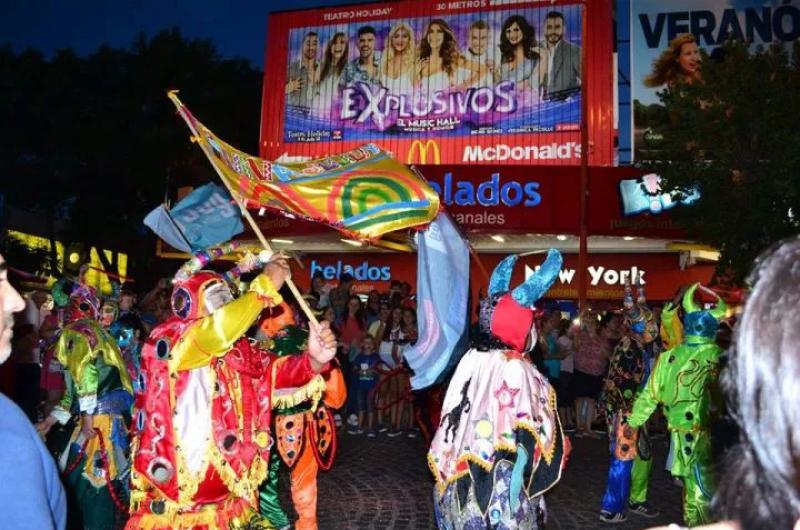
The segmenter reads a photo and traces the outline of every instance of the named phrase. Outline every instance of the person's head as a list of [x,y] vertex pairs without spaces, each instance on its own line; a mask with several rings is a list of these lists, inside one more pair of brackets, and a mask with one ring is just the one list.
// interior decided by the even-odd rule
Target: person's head
[[120,295],[119,306],[120,311],[131,311],[135,306],[137,302],[137,295],[131,291],[127,291],[123,290]]
[[654,62],[651,73],[644,80],[644,85],[648,87],[657,87],[665,84],[670,85],[681,82],[690,83],[694,80],[699,78],[700,74],[701,57],[696,37],[690,33],[683,33],[676,36]]
[[101,325],[106,329],[110,327],[112,323],[116,320],[120,312],[119,301],[111,297],[104,300],[100,310],[99,320]]
[[402,320],[405,327],[408,328],[416,327],[417,323],[416,313],[412,308],[407,308],[403,310]]
[[451,74],[453,73],[457,64],[460,54],[456,38],[452,30],[444,20],[440,19],[433,19],[428,25],[424,35],[419,44],[419,57],[423,60],[428,58],[434,55],[438,55],[442,60],[442,69]]
[[568,335],[572,327],[572,323],[569,319],[563,318],[558,322],[557,328],[559,337],[563,336]]
[[512,15],[505,20],[502,26],[500,38],[500,45],[503,61],[508,62],[513,60],[517,49],[521,47],[524,51],[525,57],[532,58],[535,54],[532,50],[536,45],[535,30],[522,15]]
[[115,321],[110,327],[109,332],[122,350],[134,348],[140,343],[144,341],[146,333],[144,326],[139,316],[134,313],[127,313]]
[[311,282],[311,290],[316,293],[320,293],[322,289],[325,284],[324,278],[321,272],[316,272],[313,276]]
[[582,329],[593,335],[599,331],[599,322],[597,317],[594,313],[590,312],[584,312],[581,317],[581,325]]
[[47,292],[40,290],[34,290],[30,295],[31,300],[33,301],[37,308],[41,308],[47,303],[51,296]]
[[363,26],[357,30],[357,41],[361,60],[365,61],[371,58],[374,53],[376,41],[376,30],[371,26]]
[[392,309],[391,314],[391,322],[393,325],[400,326],[402,323],[402,319],[403,311],[401,307],[397,306]]
[[405,298],[409,296],[411,293],[411,285],[407,282],[402,282],[400,287],[400,291],[401,295]]
[[302,55],[305,60],[311,60],[316,59],[319,45],[319,35],[315,32],[310,32],[305,35],[303,40],[302,49]]
[[367,334],[363,337],[360,345],[361,349],[361,353],[367,355],[373,355],[376,351],[375,339],[370,335]]
[[334,309],[330,306],[327,306],[323,311],[321,319],[322,320],[329,322],[331,325],[335,320],[335,313]]
[[352,288],[354,280],[352,274],[348,273],[343,273],[340,278],[339,289],[349,292]]
[[400,291],[400,287],[401,283],[399,280],[391,280],[390,285],[390,293],[392,294]]
[[551,11],[546,15],[545,22],[545,39],[548,45],[554,46],[563,39],[565,28],[565,21],[562,13],[555,11]]
[[469,50],[476,55],[481,55],[486,52],[489,46],[490,34],[490,30],[488,24],[483,20],[477,20],[471,24],[469,31]]
[[546,314],[543,324],[543,327],[548,330],[556,329],[558,325],[561,320],[561,311],[557,309],[553,309]]
[[723,386],[732,415],[740,430],[738,444],[728,453],[714,503],[716,515],[736,521],[744,528],[800,528],[800,408],[797,403],[800,392],[800,260],[800,238],[794,237],[765,253],[758,260],[749,282],[754,284],[736,329],[729,367],[722,375]]
[[380,321],[384,322],[388,322],[392,314],[392,309],[390,305],[382,302],[378,315]]
[[[346,35],[341,32],[336,32],[327,44],[323,56],[322,70],[320,77],[324,81],[330,74],[340,75],[344,69],[346,65],[349,53],[349,43]],[[315,275],[319,274],[321,278],[321,273],[317,272]]]
[[1,254],[0,256],[0,365],[7,360],[11,352],[11,340],[13,336],[14,317],[14,313],[22,311],[25,307],[25,302],[15,288],[9,283],[8,274],[8,267]]
[[380,293],[376,290],[372,289],[368,294],[368,304],[371,306],[376,306],[380,304]]
[[362,309],[362,302],[358,296],[353,295],[348,299],[347,308],[349,314],[354,316],[358,314]]

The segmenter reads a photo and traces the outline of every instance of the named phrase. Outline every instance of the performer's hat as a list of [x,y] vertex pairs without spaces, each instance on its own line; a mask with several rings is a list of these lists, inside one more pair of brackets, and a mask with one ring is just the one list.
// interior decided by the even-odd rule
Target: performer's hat
[[727,306],[720,296],[709,289],[703,288],[708,292],[712,292],[716,298],[716,303],[713,309],[707,310],[697,305],[694,299],[695,294],[700,284],[696,283],[688,288],[682,300],[684,312],[683,323],[685,336],[696,336],[710,338],[715,338],[719,322],[725,315],[727,311]]
[[55,302],[57,306],[64,307],[64,324],[86,319],[95,320],[99,319],[100,307],[100,300],[95,288],[85,283],[84,280],[87,267],[82,266],[78,281],[74,281],[66,278],[62,278],[53,286],[52,293]]
[[543,296],[556,280],[563,262],[560,252],[554,249],[550,249],[542,266],[524,282],[510,291],[510,278],[519,255],[509,255],[494,270],[491,277],[487,296],[481,303],[480,324],[482,332],[490,334],[517,351],[531,349],[536,342],[535,316],[534,303]]
[[630,281],[626,281],[623,302],[623,309],[622,313],[626,322],[634,333],[641,335],[646,343],[651,342],[657,338],[658,332],[654,314],[647,305],[644,286],[641,281],[641,277],[637,277],[635,281],[637,286],[637,298],[634,300]]

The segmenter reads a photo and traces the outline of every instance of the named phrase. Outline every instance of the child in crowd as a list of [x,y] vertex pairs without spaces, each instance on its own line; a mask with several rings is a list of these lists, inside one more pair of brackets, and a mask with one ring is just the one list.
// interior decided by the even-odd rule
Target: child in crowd
[[352,361],[353,378],[358,418],[358,428],[349,432],[353,434],[362,434],[366,425],[367,437],[375,438],[374,424],[375,420],[375,407],[373,397],[373,392],[377,384],[379,376],[377,366],[379,359],[376,353],[375,341],[370,335],[366,335],[362,338],[360,351]]

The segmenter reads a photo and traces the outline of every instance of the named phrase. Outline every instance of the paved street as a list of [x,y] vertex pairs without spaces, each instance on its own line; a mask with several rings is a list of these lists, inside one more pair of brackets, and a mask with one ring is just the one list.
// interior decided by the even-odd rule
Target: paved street
[[[431,497],[432,479],[425,462],[425,448],[422,440],[403,437],[392,439],[380,434],[377,439],[341,434],[337,461],[332,471],[320,474],[319,526],[321,530],[358,529],[434,529]],[[680,488],[674,485],[663,468],[666,455],[665,438],[654,441],[655,463],[651,483],[650,502],[663,513],[660,517],[650,520],[631,514],[625,524],[605,525],[597,519],[600,501],[605,484],[608,460],[605,441],[588,439],[574,440],[574,449],[564,478],[547,497],[549,512],[548,529],[573,529],[614,528],[632,530],[680,521]]]

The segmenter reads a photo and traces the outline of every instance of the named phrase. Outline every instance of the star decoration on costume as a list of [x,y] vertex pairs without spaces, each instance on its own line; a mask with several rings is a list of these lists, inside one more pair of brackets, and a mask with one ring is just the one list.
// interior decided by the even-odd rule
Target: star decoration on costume
[[515,406],[516,397],[520,390],[519,388],[510,388],[504,380],[499,389],[493,393],[500,406],[498,411],[501,412],[506,408],[510,408]]

